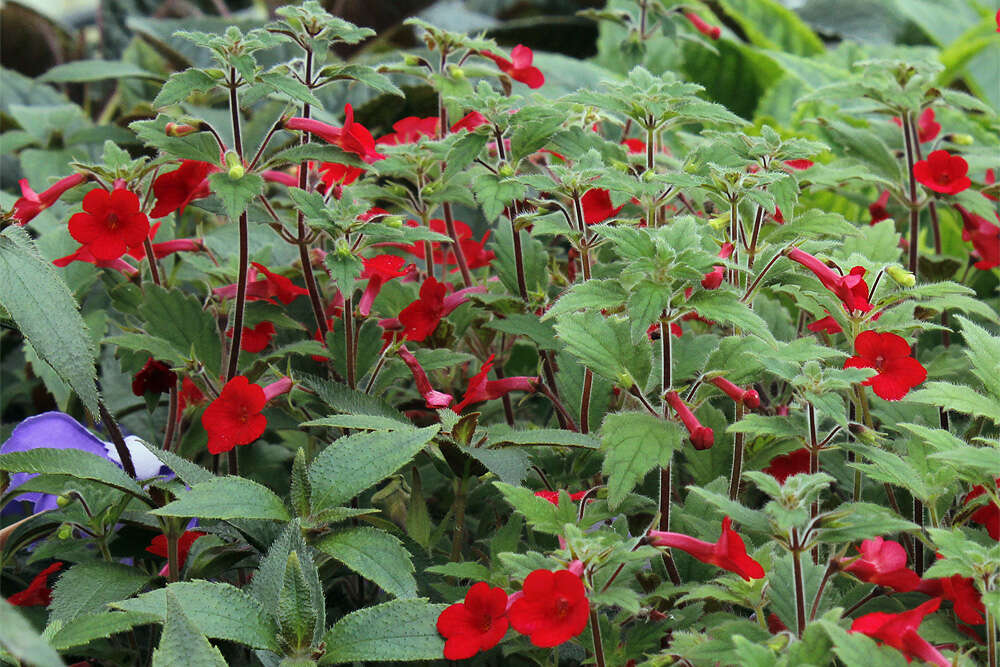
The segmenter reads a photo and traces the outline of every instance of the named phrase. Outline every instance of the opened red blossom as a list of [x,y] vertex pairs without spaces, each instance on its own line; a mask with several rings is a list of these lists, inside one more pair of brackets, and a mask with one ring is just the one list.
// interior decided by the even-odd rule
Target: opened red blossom
[[89,177],[82,174],[73,174],[61,179],[41,193],[37,193],[31,189],[27,179],[20,179],[19,184],[23,195],[13,204],[12,215],[19,225],[24,225],[31,221],[40,213],[48,208],[54,203],[67,191],[87,181]]
[[510,60],[486,51],[480,51],[481,55],[494,61],[500,70],[515,80],[526,84],[531,88],[539,88],[544,84],[545,78],[541,71],[532,65],[533,59],[533,53],[531,49],[519,44],[512,49]]
[[908,592],[916,589],[920,582],[920,577],[912,570],[906,567],[907,553],[900,543],[878,537],[864,540],[859,547],[860,557],[854,558],[847,557],[840,560],[844,572],[850,573],[865,582],[890,588],[899,592]]
[[915,609],[896,614],[881,612],[872,613],[854,619],[850,631],[864,634],[901,651],[908,660],[915,657],[941,667],[947,667],[952,664],[934,647],[917,633],[918,629],[924,618],[937,610],[941,602],[940,597],[926,602]]
[[[253,327],[245,326],[242,330],[240,345],[241,350],[250,353],[258,353],[264,350],[270,343],[276,332],[273,322],[267,321],[262,321]],[[234,333],[232,327],[226,331],[227,337],[232,338]]]
[[161,174],[153,181],[153,193],[156,199],[156,204],[150,214],[153,219],[164,217],[175,211],[182,215],[187,204],[194,200],[210,196],[211,192],[207,178],[209,174],[219,171],[219,167],[207,162],[191,160],[183,160],[179,168],[167,173]]
[[648,535],[653,546],[680,549],[702,562],[708,563],[735,573],[747,580],[763,578],[765,573],[761,565],[747,554],[743,540],[731,527],[731,520],[727,515],[722,522],[722,533],[715,543],[706,542],[680,533],[650,530]]
[[51,602],[52,591],[48,584],[48,578],[63,567],[63,562],[55,562],[34,577],[26,589],[13,594],[6,601],[15,606],[48,606]]
[[478,582],[469,589],[463,602],[450,605],[439,616],[436,623],[437,632],[445,639],[444,658],[450,660],[461,660],[470,658],[479,652],[488,650],[497,645],[506,633],[510,623],[507,617],[508,596],[503,589],[490,587],[486,582]]
[[844,361],[844,368],[871,368],[879,371],[876,375],[865,380],[862,384],[871,387],[876,395],[886,400],[894,401],[903,398],[911,388],[923,382],[927,376],[926,370],[917,360],[912,357],[910,345],[901,337],[895,334],[864,331],[855,340],[855,355]]
[[148,218],[141,210],[138,196],[129,190],[121,188],[109,192],[101,188],[94,188],[83,199],[83,212],[74,214],[69,220],[68,227],[71,236],[85,247],[98,260],[103,261],[114,260],[133,247],[141,245],[147,239],[150,229]]
[[590,608],[583,582],[578,575],[568,570],[549,571],[545,570],[535,570],[526,577],[520,595],[516,596],[508,611],[511,626],[519,633],[527,635],[533,645],[545,648],[555,647],[579,635],[587,626]]
[[929,154],[927,159],[916,162],[913,168],[913,173],[916,180],[929,189],[942,194],[954,195],[970,187],[971,181],[967,174],[969,165],[960,155],[952,155],[945,150],[937,150]]
[[201,422],[208,435],[208,451],[213,454],[219,454],[231,450],[236,446],[250,444],[259,438],[266,431],[267,419],[261,413],[267,401],[264,391],[259,385],[250,383],[245,376],[239,375],[226,383],[219,397],[208,406],[202,415]]
[[150,357],[140,371],[133,377],[132,390],[136,396],[142,396],[147,393],[160,394],[168,391],[176,386],[177,376],[167,364]]

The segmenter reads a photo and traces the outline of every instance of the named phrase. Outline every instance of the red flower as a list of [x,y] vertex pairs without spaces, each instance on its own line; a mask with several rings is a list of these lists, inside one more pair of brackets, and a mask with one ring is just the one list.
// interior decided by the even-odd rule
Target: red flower
[[719,39],[721,34],[721,27],[711,25],[706,22],[699,16],[692,12],[685,12],[684,15],[699,32],[712,39],[715,40]]
[[763,472],[767,473],[773,477],[782,485],[787,478],[797,474],[809,473],[810,457],[809,449],[801,448],[786,454],[777,456],[772,459],[767,467],[763,468]]
[[497,645],[506,633],[509,623],[506,614],[508,595],[500,588],[491,588],[486,582],[478,582],[469,589],[462,603],[458,603],[448,606],[438,617],[436,626],[440,635],[446,639],[444,650],[444,658],[450,660],[460,660],[470,658],[480,651],[486,651]]
[[226,383],[219,397],[208,406],[202,415],[201,422],[208,434],[208,451],[214,455],[231,450],[236,446],[250,444],[263,434],[267,425],[267,419],[261,413],[266,403],[266,398],[263,390],[259,385],[250,383],[245,376],[238,375]]
[[749,409],[753,410],[760,406],[760,398],[758,393],[752,389],[745,390],[731,382],[723,377],[719,376],[709,380],[710,383],[714,385],[725,393],[735,402],[742,403]]
[[712,271],[705,274],[704,275],[701,281],[702,287],[708,290],[715,290],[723,283],[725,267],[721,266],[715,266]]
[[164,363],[150,357],[142,368],[134,377],[132,383],[132,391],[137,396],[143,396],[147,393],[160,394],[168,391],[176,385],[177,375]]
[[[941,129],[941,125],[935,121],[935,111],[931,108],[927,108],[920,115],[918,121],[918,138],[920,143],[924,143],[931,141],[937,137]],[[901,127],[903,123],[899,117],[893,117],[892,122]]]
[[941,601],[939,597],[926,602],[915,609],[897,614],[877,612],[861,616],[853,621],[850,631],[863,633],[872,638],[900,650],[909,662],[913,656],[942,667],[947,667],[952,664],[935,648],[917,633],[918,628],[924,617],[937,610]]
[[148,236],[150,230],[148,218],[141,212],[139,198],[135,193],[125,189],[116,189],[111,192],[96,187],[83,198],[83,212],[75,214],[70,218],[68,226],[71,236],[86,247],[97,260],[107,261],[118,258],[133,246],[141,245]]
[[[988,186],[994,184],[996,181],[995,169],[991,168],[986,170],[984,179],[984,183]],[[990,194],[983,192],[983,196],[993,201],[997,201],[1000,200],[1000,197]]]
[[191,160],[183,160],[179,168],[173,171],[159,175],[153,182],[153,193],[156,199],[156,204],[149,216],[155,219],[163,217],[175,211],[181,216],[187,204],[196,199],[208,197],[211,193],[207,178],[209,174],[219,171],[217,166],[207,162]]
[[375,141],[376,144],[398,145],[417,142],[422,137],[434,138],[437,133],[439,119],[435,117],[420,118],[413,115],[400,120],[392,125],[395,132],[384,136]]
[[644,141],[636,138],[622,139],[622,144],[625,145],[629,153],[634,154],[644,154],[646,151],[646,145]]
[[[660,337],[660,325],[658,321],[652,323],[647,329],[646,333],[648,338],[651,340],[658,340]],[[683,331],[680,325],[675,322],[671,322],[669,326],[672,335],[676,337],[682,336]]]
[[714,433],[712,429],[707,427],[702,426],[690,409],[681,399],[675,390],[666,394],[666,401],[675,411],[682,422],[689,432],[689,437],[696,450],[702,450],[711,448],[714,443]]
[[319,136],[329,143],[339,146],[346,151],[354,153],[364,161],[370,164],[378,160],[384,159],[386,156],[377,152],[374,139],[369,131],[363,125],[354,122],[354,113],[351,104],[345,104],[345,121],[343,127],[338,128],[314,119],[294,117],[287,120],[284,124],[285,129],[307,131]]
[[390,280],[404,276],[414,267],[405,265],[405,258],[391,255],[379,255],[371,258],[363,258],[364,269],[360,277],[369,280],[366,289],[359,302],[359,311],[361,315],[369,316],[371,305],[384,283]]
[[[206,535],[207,533],[199,531],[185,531],[178,540],[178,567],[182,568],[186,560],[191,547],[194,542],[201,537]],[[149,545],[145,550],[150,553],[164,558],[168,558],[168,552],[167,539],[165,535],[161,534],[154,537]]]
[[44,210],[48,208],[68,190],[87,181],[89,176],[81,174],[74,174],[61,179],[41,193],[35,193],[29,186],[28,179],[21,179],[19,183],[22,195],[15,203],[12,209],[12,215],[19,225],[25,225]]
[[904,397],[911,388],[923,382],[927,375],[926,370],[917,360],[910,356],[911,349],[908,343],[900,336],[890,333],[877,333],[873,331],[864,331],[855,339],[855,349],[856,355],[847,359],[844,364],[844,368],[872,368],[877,370],[878,374],[864,381],[862,385],[871,386],[876,395],[886,400],[898,400]]
[[205,396],[189,377],[184,377],[181,384],[181,389],[178,394],[178,413],[183,412],[188,405],[196,405],[204,401]]
[[888,212],[886,207],[890,198],[890,194],[888,190],[883,190],[877,201],[867,206],[871,216],[871,224],[873,225],[883,220],[892,218]]
[[[240,347],[244,351],[250,353],[258,353],[265,349],[269,344],[276,332],[274,325],[269,321],[264,321],[259,323],[253,328],[246,326],[242,328],[241,343]],[[230,328],[226,332],[227,337],[232,338],[234,329]]]
[[848,572],[865,582],[894,589],[899,592],[908,592],[914,590],[921,583],[919,575],[906,567],[907,555],[905,549],[897,542],[884,540],[881,536],[868,540],[863,540],[859,548],[861,557],[856,559],[846,558],[841,559],[841,564],[847,564],[843,571]]
[[418,391],[424,399],[427,407],[431,409],[446,408],[452,402],[453,396],[445,393],[434,390],[424,370],[415,357],[404,345],[399,348],[397,353],[407,366],[414,378]]
[[[533,492],[535,496],[544,499],[557,506],[559,503],[559,491],[540,490]],[[577,502],[583,498],[587,493],[587,491],[582,491],[569,494],[571,500]]]
[[616,208],[612,206],[609,191],[601,188],[596,188],[587,191],[581,198],[581,205],[583,210],[584,220],[587,225],[596,224],[616,215],[624,206],[620,206]]
[[963,229],[962,236],[963,240],[973,242],[974,254],[982,258],[973,265],[978,269],[985,270],[1000,266],[1000,227],[990,222],[980,215],[970,212],[960,205],[955,206],[963,218]]
[[488,122],[487,118],[477,111],[471,111],[458,121],[450,128],[452,133],[455,133],[462,129],[467,130],[471,132],[481,125],[489,123]]
[[480,371],[469,380],[468,388],[461,402],[452,407],[455,412],[459,413],[470,404],[499,398],[512,391],[520,390],[534,392],[540,378],[534,377],[518,376],[489,381],[486,378],[494,364],[493,360],[495,356],[491,354],[488,360],[482,364]]
[[[970,521],[981,524],[985,527],[989,535],[995,540],[1000,541],[1000,507],[994,502],[988,502],[973,513],[969,518]],[[964,504],[968,504],[971,500],[987,493],[984,485],[975,485],[965,499]],[[996,486],[1000,489],[1000,476],[995,481]]]
[[841,333],[842,329],[838,322],[830,315],[824,317],[808,325],[807,324],[807,329],[814,332],[825,331],[831,335]]
[[968,163],[960,155],[951,155],[945,150],[938,150],[930,153],[926,160],[921,160],[914,164],[913,171],[915,179],[928,188],[939,193],[952,195],[963,191],[971,186],[971,180],[967,177]]
[[422,341],[432,333],[444,315],[444,298],[447,291],[447,284],[439,283],[433,276],[426,279],[420,289],[419,298],[407,306],[400,312],[399,319],[404,328],[404,337],[409,340]]
[[55,562],[41,572],[33,579],[25,590],[13,594],[6,600],[11,604],[17,606],[48,606],[51,602],[51,590],[47,585],[48,577],[59,570],[63,566],[63,562]]
[[793,159],[784,161],[784,166],[794,170],[806,170],[810,168],[814,165],[813,161],[806,159]]
[[587,625],[590,608],[583,582],[579,576],[567,570],[552,571],[544,570],[535,570],[526,577],[520,595],[516,596],[508,611],[511,626],[519,633],[527,635],[533,645],[545,648],[555,647],[579,635]]
[[743,540],[731,527],[731,520],[727,515],[722,522],[722,532],[716,543],[710,543],[679,533],[659,531],[648,531],[652,546],[675,548],[682,550],[698,560],[738,574],[747,581],[763,578],[765,573],[761,565],[747,554]]
[[964,622],[973,625],[983,624],[984,620],[983,614],[985,610],[981,597],[971,578],[957,574],[950,577],[925,580],[920,581],[915,590],[932,597],[947,599],[953,603],[956,615]]
[[485,51],[479,51],[481,55],[494,61],[501,71],[505,73],[515,80],[524,83],[533,89],[541,87],[544,83],[544,76],[540,70],[532,65],[533,53],[531,49],[520,44],[512,49],[510,62],[504,58]]
[[812,271],[825,287],[833,292],[844,304],[849,311],[857,310],[861,312],[869,312],[874,307],[868,301],[869,293],[867,284],[864,280],[865,268],[856,265],[847,276],[839,275],[816,257],[797,248],[788,251],[788,257]]
[[[272,297],[276,297],[281,303],[287,305],[299,296],[308,294],[308,290],[294,285],[288,278],[270,271],[260,263],[252,262],[247,275],[247,300],[264,300],[274,304]],[[213,294],[222,299],[235,298],[237,291],[236,283],[213,289]],[[264,276],[258,280],[257,276],[259,271]]]
[[321,179],[325,186],[324,192],[328,192],[330,188],[334,188],[334,197],[340,200],[341,192],[340,188],[354,182],[364,173],[364,169],[357,167],[344,165],[337,163],[322,163],[320,167]]

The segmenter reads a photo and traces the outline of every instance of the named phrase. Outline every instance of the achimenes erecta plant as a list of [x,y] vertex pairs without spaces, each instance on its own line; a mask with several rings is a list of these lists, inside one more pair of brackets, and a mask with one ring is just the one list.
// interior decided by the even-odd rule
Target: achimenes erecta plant
[[[137,40],[140,63],[85,61],[55,68],[46,80],[98,82],[125,71],[140,87],[120,87],[107,104],[77,106],[40,81],[61,106],[10,105],[2,151],[24,172],[20,197],[8,196],[0,236],[4,365],[0,554],[4,594],[0,658],[12,664],[325,664],[472,660],[474,664],[635,666],[688,665],[997,665],[1000,600],[1000,360],[995,107],[971,73],[972,52],[856,46],[847,60],[778,4],[688,3],[626,1],[586,13],[601,30],[596,61],[579,61],[407,19],[421,49],[338,56],[376,36],[309,3],[277,8],[274,21],[163,34],[163,62]],[[731,60],[766,69],[757,106],[741,106],[714,77]]]

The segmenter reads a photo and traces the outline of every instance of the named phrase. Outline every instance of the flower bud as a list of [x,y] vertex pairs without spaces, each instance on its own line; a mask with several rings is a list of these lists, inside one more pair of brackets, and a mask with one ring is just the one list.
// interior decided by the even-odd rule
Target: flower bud
[[453,78],[460,80],[464,80],[466,78],[464,70],[456,65],[450,65],[449,68],[449,72]]
[[245,169],[239,156],[234,151],[228,151],[225,155],[225,162],[228,167],[228,174],[231,179],[237,180],[242,178],[245,174]]
[[215,68],[210,68],[203,71],[207,74],[212,78],[218,80],[224,78],[225,74],[221,69]]
[[197,129],[190,125],[171,122],[168,122],[165,127],[165,132],[168,136],[175,137],[181,137],[193,133]]
[[388,216],[383,219],[383,224],[390,228],[395,229],[401,229],[403,225],[403,220],[402,216]]
[[916,282],[916,278],[914,274],[897,265],[886,267],[886,273],[896,282],[902,286],[907,287],[913,287]]
[[512,166],[504,162],[499,168],[499,174],[503,177],[508,178],[514,175],[514,170]]
[[353,254],[349,244],[343,239],[338,239],[336,246],[335,252],[339,257],[346,258],[350,257]]
[[727,210],[725,214],[709,219],[709,226],[716,230],[724,230],[730,225],[730,214]]
[[969,146],[975,143],[974,137],[968,134],[962,133],[950,133],[944,136],[945,140],[957,145],[965,146]]
[[73,496],[66,494],[57,497],[57,505],[60,509],[64,509],[72,504],[76,500]]
[[420,65],[423,59],[415,55],[411,54],[405,54],[403,57],[404,64],[411,67]]
[[57,534],[58,539],[63,540],[67,540],[71,538],[73,533],[73,525],[66,523],[62,523],[59,528]]

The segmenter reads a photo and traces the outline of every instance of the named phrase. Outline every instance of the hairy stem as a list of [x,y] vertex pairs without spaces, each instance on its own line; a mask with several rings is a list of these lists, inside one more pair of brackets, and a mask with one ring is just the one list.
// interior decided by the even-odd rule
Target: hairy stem
[[356,377],[355,333],[354,328],[353,303],[353,296],[346,296],[343,311],[343,316],[346,357],[345,361],[346,367],[346,377],[348,386],[352,389],[356,389],[357,382]]
[[177,582],[179,578],[180,562],[178,544],[180,536],[174,534],[170,530],[166,536],[167,540],[168,576],[168,582]]
[[104,402],[99,400],[98,404],[101,420],[107,429],[113,443],[122,465],[123,470],[133,479],[137,479],[137,475],[130,451],[125,442],[117,423],[108,410]]
[[796,636],[801,638],[805,628],[806,622],[805,594],[803,572],[800,558],[801,550],[801,546],[799,542],[797,528],[792,528],[791,533],[793,565],[793,579],[796,609]]
[[590,614],[590,621],[592,633],[595,663],[599,667],[605,667],[605,661],[603,645],[599,622],[599,618],[596,610],[591,607]]
[[912,112],[906,111],[902,118],[906,164],[908,176],[909,214],[909,255],[908,268],[910,272],[916,274],[918,259],[919,209],[917,205],[917,189],[914,168],[915,161]]
[[[732,468],[730,477],[729,496],[731,500],[735,501],[739,494],[742,471],[743,455],[744,457],[745,434],[742,432],[736,432],[734,436]],[[737,402],[735,410],[735,422],[739,422],[743,418],[744,412],[744,406],[742,402]]]
[[810,612],[809,619],[810,621],[814,620],[818,611],[821,599],[826,586],[832,575],[837,571],[838,567],[836,563],[831,559],[828,564],[818,588]]

